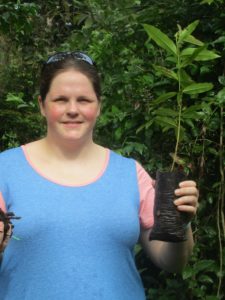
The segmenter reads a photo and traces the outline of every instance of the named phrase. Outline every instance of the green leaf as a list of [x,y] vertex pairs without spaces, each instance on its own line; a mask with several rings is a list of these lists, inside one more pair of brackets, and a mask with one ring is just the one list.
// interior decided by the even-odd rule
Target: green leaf
[[117,114],[121,112],[117,106],[113,105],[112,105],[111,109],[113,114]]
[[221,76],[219,76],[218,79],[219,83],[223,86],[225,86],[225,76],[223,75]]
[[93,21],[91,17],[89,17],[87,18],[86,19],[84,28],[85,27],[86,29],[92,27],[93,25]]
[[191,35],[191,33],[195,30],[199,23],[199,20],[197,20],[195,21],[190,24],[180,32],[179,31],[178,39],[178,43],[182,43],[187,37]]
[[120,140],[121,137],[123,133],[121,127],[120,127],[116,129],[114,133],[115,135],[116,140]]
[[195,273],[192,266],[188,265],[184,270],[182,274],[183,280],[185,280],[193,276],[194,274],[195,276]]
[[199,54],[201,52],[206,48],[206,45],[204,45],[204,46],[196,48],[191,48],[195,50],[189,54],[183,55],[183,53],[186,49],[190,49],[188,48],[184,49],[181,53],[181,58],[182,62],[181,63],[181,67],[183,68],[192,63]]
[[186,119],[199,119],[203,113],[202,111],[202,107],[201,104],[196,104],[198,105],[193,105],[187,108],[186,107],[182,113],[182,118],[185,119],[185,122],[187,121]]
[[191,95],[202,93],[206,92],[212,89],[213,88],[213,84],[211,83],[194,83],[196,84],[192,84],[184,88],[183,93]]
[[221,36],[212,43],[214,44],[219,43],[223,43],[224,45],[225,40],[225,36]]
[[171,56],[167,56],[165,59],[166,62],[172,62],[174,64],[178,63],[177,62],[177,58],[173,56],[169,55]]
[[157,114],[155,115],[162,116],[177,117],[177,113],[178,115],[177,111],[175,111],[169,108],[161,108],[157,109],[155,113]]
[[201,271],[206,270],[210,271],[214,265],[216,263],[212,260],[201,260],[197,262],[196,262],[193,268],[195,269],[196,274]]
[[205,44],[203,42],[195,38],[194,36],[190,35],[188,37],[184,39],[184,41],[189,43],[192,44],[199,46],[203,46]]
[[203,275],[199,276],[198,280],[200,281],[198,282],[209,283],[213,283],[212,277],[211,279],[208,275],[202,274]]
[[[199,52],[194,59],[194,60],[199,61],[206,61],[215,59],[220,57],[221,56],[212,51],[205,49],[201,49],[203,50]],[[193,55],[196,50],[196,48],[194,48],[190,47],[185,49],[181,52],[181,56],[189,56]]]
[[164,101],[169,99],[172,98],[177,95],[177,92],[169,92],[164,94],[163,94],[157,98],[152,101],[151,100],[151,105],[157,105],[164,102]]
[[219,104],[221,104],[225,103],[225,88],[224,88],[220,90],[216,96],[217,101],[218,99]]
[[128,143],[124,146],[122,152],[123,150],[123,154],[125,154],[129,155],[133,152],[136,152],[142,154],[147,150],[147,147],[143,144],[142,144],[135,142],[130,142]]
[[212,260],[200,260],[195,263],[194,266],[186,266],[186,267],[182,274],[183,280],[188,279],[193,276],[195,276],[200,272],[204,271],[205,270],[210,271],[214,268],[215,262]]
[[180,76],[181,84],[184,88],[185,87],[193,83],[194,83],[193,79],[191,78],[187,72],[183,69],[180,70]]
[[183,118],[182,121],[182,123],[191,127],[192,128],[194,128],[195,127],[193,121],[192,122],[191,118]]
[[178,81],[178,77],[176,73],[175,72],[171,70],[161,66],[153,65],[154,69],[161,74],[171,79],[176,79],[174,80]]
[[174,123],[174,119],[167,117],[160,116],[156,116],[155,119],[159,125],[163,127],[163,125],[166,125],[170,127],[168,128],[176,128],[177,126],[175,122]]
[[186,112],[182,115],[183,119],[195,119],[193,120],[198,119],[202,116],[198,114],[200,113],[198,112]]
[[136,134],[143,130],[144,129],[149,129],[147,128],[151,127],[152,123],[153,125],[154,120],[152,119],[146,123],[142,125],[136,130]]
[[23,98],[24,94],[22,93],[17,94],[9,93],[8,93],[5,101],[8,102],[13,102],[17,104],[23,104],[25,103],[22,98]]
[[175,157],[175,153],[169,153],[170,156],[176,164],[180,166],[184,166],[187,165],[187,161],[184,159],[177,156],[177,154]]
[[[184,107],[184,112],[183,110],[182,115],[186,115],[184,114],[191,112],[196,112],[200,110],[201,112],[203,105],[201,102],[200,104],[198,104],[192,105],[188,107]],[[208,108],[208,105],[207,106]]]
[[169,53],[175,55],[173,56],[177,56],[177,51],[176,46],[172,40],[165,34],[160,30],[152,25],[145,24],[143,25],[145,30],[149,36],[151,38],[155,41],[158,46],[164,49]]

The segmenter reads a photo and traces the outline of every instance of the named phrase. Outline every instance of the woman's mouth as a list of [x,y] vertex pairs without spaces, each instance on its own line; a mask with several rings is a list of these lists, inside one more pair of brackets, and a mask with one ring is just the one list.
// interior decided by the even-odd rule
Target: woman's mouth
[[65,122],[61,122],[67,127],[72,127],[70,128],[78,127],[84,122],[81,121],[67,121]]

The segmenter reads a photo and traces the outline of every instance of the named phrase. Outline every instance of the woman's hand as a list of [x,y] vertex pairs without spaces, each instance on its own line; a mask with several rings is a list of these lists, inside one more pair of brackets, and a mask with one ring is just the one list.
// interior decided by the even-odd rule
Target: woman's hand
[[0,253],[4,251],[12,235],[12,225],[11,223],[8,230],[5,235],[4,232],[4,224],[1,220],[0,223]]
[[174,203],[179,211],[184,212],[186,212],[189,216],[189,221],[191,221],[196,214],[198,206],[198,202],[199,192],[194,181],[188,180],[179,183],[179,188],[175,190],[175,195],[180,198],[177,198],[174,202]]
[[3,252],[8,244],[9,241],[12,235],[12,233],[13,225],[10,223],[6,225],[9,227],[7,231],[5,233],[5,227],[4,222],[0,221],[0,253]]
[[12,219],[16,219],[17,220],[21,218],[22,217],[14,216],[16,215],[12,212],[7,212],[5,213],[0,207],[0,253],[2,253],[5,249],[13,233],[13,230],[14,226],[11,222]]

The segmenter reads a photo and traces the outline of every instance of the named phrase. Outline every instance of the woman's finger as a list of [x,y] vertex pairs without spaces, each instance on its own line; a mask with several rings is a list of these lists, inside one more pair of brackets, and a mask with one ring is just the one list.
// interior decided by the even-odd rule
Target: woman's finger
[[188,196],[183,196],[175,200],[174,203],[176,206],[183,205],[187,205],[195,207],[199,206],[198,205],[197,197],[193,195],[186,195]]
[[189,205],[181,205],[177,206],[177,209],[182,212],[188,213],[193,216],[196,214],[197,208],[193,206]]
[[188,186],[192,187],[196,187],[196,182],[192,180],[187,180],[183,181],[179,183],[179,187],[190,187]]
[[198,205],[189,203],[184,203],[186,202],[182,203],[178,205],[176,205],[177,209],[181,211],[191,212],[195,214],[197,210]]
[[189,195],[194,195],[198,197],[199,195],[198,189],[196,187],[192,186],[187,186],[185,187],[179,188],[175,190],[175,194],[176,196]]
[[3,250],[3,246],[4,232],[4,224],[1,220],[0,222],[0,252],[4,251]]
[[13,233],[13,225],[11,224],[9,224],[9,228],[5,235],[4,239],[3,239],[1,247],[3,249],[0,251],[4,251],[4,250],[9,242],[9,240],[10,240]]

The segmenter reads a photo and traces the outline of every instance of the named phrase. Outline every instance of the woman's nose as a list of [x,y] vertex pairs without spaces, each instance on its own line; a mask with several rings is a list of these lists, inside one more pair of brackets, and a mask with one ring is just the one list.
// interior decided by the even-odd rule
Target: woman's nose
[[68,102],[67,113],[75,115],[78,114],[78,107],[76,101],[70,101]]

